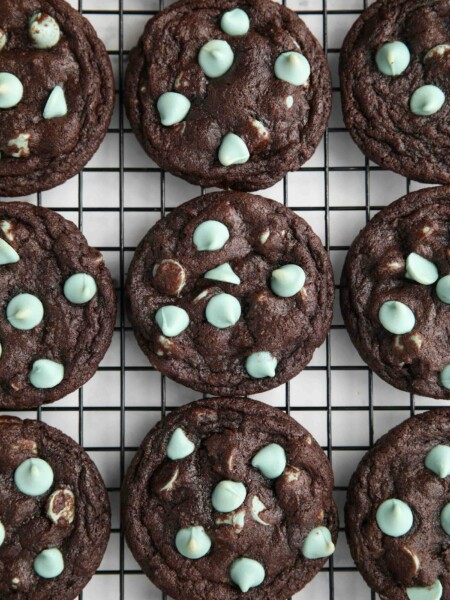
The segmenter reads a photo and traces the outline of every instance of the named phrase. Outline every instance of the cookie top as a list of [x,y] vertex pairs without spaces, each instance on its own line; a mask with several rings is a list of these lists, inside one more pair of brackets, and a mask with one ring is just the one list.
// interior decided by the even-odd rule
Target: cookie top
[[78,173],[91,158],[104,138],[111,118],[114,102],[114,83],[110,61],[104,45],[98,38],[91,24],[64,0],[2,0],[0,9],[0,196],[21,196],[55,187]]
[[272,186],[289,171],[298,169],[314,152],[324,132],[331,108],[331,80],[324,52],[315,38],[294,12],[270,0],[195,0],[184,0],[170,6],[148,22],[139,44],[131,53],[127,72],[125,100],[128,116],[134,131],[145,150],[158,165],[176,175],[198,185],[246,190],[256,190]]
[[91,247],[76,226],[51,210],[20,202],[9,203],[1,202],[0,210],[0,409],[29,408],[60,399],[78,388],[92,377],[110,344],[114,328],[116,311],[114,285],[100,253]]
[[218,192],[202,196],[178,207],[153,227],[139,245],[129,270],[127,285],[129,314],[138,342],[149,359],[161,372],[191,388],[216,395],[242,395],[264,391],[285,383],[299,373],[309,362],[315,349],[323,342],[331,324],[334,291],[332,270],[329,258],[320,240],[305,221],[279,203],[257,196],[236,192]]
[[333,552],[338,530],[338,516],[332,497],[333,475],[325,454],[309,433],[293,419],[280,411],[252,399],[216,398],[192,403],[171,413],[148,434],[130,466],[122,491],[124,528],[128,544],[140,566],[153,582],[172,597],[181,600],[227,600],[245,597],[251,600],[284,600],[302,588],[320,569]]
[[435,398],[450,399],[450,187],[436,187],[409,194],[378,213],[355,240],[347,256],[341,280],[341,307],[347,329],[353,342],[364,361],[382,378],[399,389]]
[[4,600],[46,600],[53,598],[60,600],[73,600],[82,590],[98,568],[106,548],[110,531],[110,516],[108,496],[100,474],[91,459],[79,445],[58,430],[40,422],[2,416],[0,420],[0,597]]
[[353,557],[366,582],[383,598],[391,600],[436,600],[449,597],[450,581],[448,562],[448,547],[450,531],[450,495],[447,478],[450,474],[450,409],[438,409],[410,418],[381,438],[362,460],[350,483],[346,508],[346,521],[347,535]]
[[379,0],[366,9],[347,35],[341,53],[340,70],[344,120],[354,140],[366,156],[381,166],[416,180],[431,183],[450,183],[450,138],[448,134],[448,123],[450,116],[450,6],[447,0]]

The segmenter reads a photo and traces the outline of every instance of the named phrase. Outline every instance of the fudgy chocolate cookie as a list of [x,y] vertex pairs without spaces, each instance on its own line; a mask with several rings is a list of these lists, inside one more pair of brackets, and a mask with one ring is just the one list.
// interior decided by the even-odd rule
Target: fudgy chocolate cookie
[[450,6],[447,0],[379,0],[366,9],[347,35],[341,53],[340,69],[344,120],[354,140],[367,157],[384,167],[416,180],[431,183],[450,183],[450,138],[448,126],[450,115]]
[[131,53],[127,72],[125,102],[129,119],[136,135],[147,153],[164,169],[195,184],[242,190],[256,190],[272,186],[289,171],[298,169],[314,152],[325,130],[331,108],[331,80],[324,52],[315,38],[294,12],[269,0],[185,0],[172,5],[150,20],[138,45]]
[[149,359],[161,372],[191,388],[216,395],[243,395],[264,391],[285,383],[299,373],[311,359],[313,352],[323,341],[331,325],[334,290],[331,264],[320,240],[305,221],[279,203],[257,196],[236,192],[218,192],[199,197],[177,208],[153,227],[140,243],[129,270],[127,285],[129,315],[139,344]]
[[407,195],[378,213],[355,240],[347,256],[341,280],[341,307],[347,329],[354,344],[362,358],[380,377],[399,389],[435,398],[450,399],[450,187],[434,187]]
[[81,447],[58,430],[40,422],[0,416],[0,597],[4,600],[73,600],[87,584],[100,564],[108,542],[110,530],[110,516],[108,496],[102,479],[95,465]]
[[374,447],[365,455],[351,481],[346,506],[346,529],[351,552],[358,568],[370,587],[386,600],[448,600],[450,592],[449,558],[450,514],[450,493],[448,484],[450,472],[450,409],[440,409],[431,411],[409,419],[393,429],[378,441]]
[[140,566],[153,582],[177,600],[236,600],[243,597],[253,600],[285,600],[309,582],[333,552],[338,532],[338,515],[332,498],[333,475],[325,454],[309,433],[295,420],[278,410],[250,399],[217,398],[195,402],[175,411],[165,418],[148,434],[130,466],[122,491],[124,528],[128,544]]
[[0,409],[28,408],[55,401],[77,389],[93,376],[111,341],[116,315],[115,292],[111,276],[99,252],[88,246],[87,241],[75,225],[51,210],[20,202],[8,203],[1,202],[0,210]]
[[55,187],[78,173],[91,158],[105,136],[112,114],[114,102],[114,83],[110,61],[104,45],[98,38],[91,24],[64,0],[1,0],[0,8],[0,196],[21,196]]

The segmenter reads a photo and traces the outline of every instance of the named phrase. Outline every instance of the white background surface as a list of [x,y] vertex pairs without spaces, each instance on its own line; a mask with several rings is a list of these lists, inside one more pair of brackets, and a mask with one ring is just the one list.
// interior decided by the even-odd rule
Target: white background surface
[[[99,571],[83,593],[83,600],[160,600],[163,596],[141,573],[120,537],[118,496],[121,475],[147,431],[160,419],[162,392],[169,409],[199,398],[199,394],[163,378],[151,368],[136,344],[128,323],[119,315],[113,343],[97,374],[82,390],[55,404],[20,416],[37,417],[61,429],[85,447],[100,469],[110,491],[113,513],[113,531],[107,552]],[[363,0],[328,0],[328,12],[324,14],[325,0],[287,0],[287,5],[298,12],[323,45],[328,31],[328,56],[334,84],[334,105],[328,133],[314,157],[300,170],[262,194],[283,203],[286,192],[287,204],[308,221],[329,248],[338,284],[346,250],[368,217],[406,192],[422,186],[368,164],[345,130],[341,115],[337,69],[340,46],[346,33],[364,6]],[[412,413],[445,403],[433,402],[398,391],[371,375],[350,343],[336,302],[333,328],[326,343],[317,351],[310,366],[288,385],[255,397],[285,410],[289,398],[292,414],[313,434],[331,458],[335,474],[335,497],[340,509],[342,527],[345,489],[351,474],[370,443]],[[99,151],[82,174],[58,188],[26,199],[55,209],[81,226],[90,244],[101,249],[118,287],[122,282],[135,247],[146,232],[161,217],[162,193],[167,208],[174,207],[200,194],[201,190],[169,175],[162,174],[139,147],[124,116],[122,129],[118,101],[111,128]],[[160,4],[158,0],[123,0],[123,7],[115,0],[71,0],[72,5],[83,10],[107,45],[114,66],[119,100],[121,55],[125,68],[128,51],[136,42],[147,20]],[[310,600],[371,600],[371,593],[355,569],[342,530],[334,559],[295,599]],[[121,8],[123,12],[123,28],[119,25]]]

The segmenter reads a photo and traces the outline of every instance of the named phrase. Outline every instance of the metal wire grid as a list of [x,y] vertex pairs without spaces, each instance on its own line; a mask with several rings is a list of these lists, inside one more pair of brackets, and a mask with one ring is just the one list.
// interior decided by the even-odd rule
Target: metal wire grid
[[[129,557],[120,527],[118,512],[120,483],[140,438],[131,445],[128,441],[130,428],[142,415],[146,430],[175,405],[197,397],[181,386],[176,387],[144,363],[129,364],[132,333],[125,316],[123,291],[128,261],[139,238],[128,241],[127,218],[131,213],[150,224],[169,210],[168,187],[181,195],[175,202],[183,202],[197,195],[188,185],[182,188],[156,166],[127,167],[127,142],[133,136],[123,112],[119,109],[108,133],[118,138],[118,161],[107,159],[103,166],[88,165],[79,176],[52,194],[44,193],[26,199],[39,205],[49,206],[69,218],[73,218],[82,230],[101,228],[105,217],[114,219],[118,235],[118,244],[97,245],[114,264],[119,300],[119,312],[114,341],[116,362],[105,360],[94,380],[103,379],[86,400],[86,385],[68,400],[21,415],[44,420],[70,433],[99,462],[110,456],[118,458],[100,466],[106,479],[113,506],[113,525],[111,543],[105,560],[97,574],[81,596],[81,600],[95,600],[103,595],[110,600],[159,600],[166,597],[149,583]],[[379,381],[352,351],[337,309],[335,321],[318,358],[297,378],[271,394],[264,394],[261,398],[298,418],[319,440],[336,470],[335,498],[342,512],[348,478],[361,456],[379,435],[410,415],[441,404],[395,391]],[[333,157],[341,153],[355,156],[355,149],[338,117],[334,117],[326,133],[319,161],[310,161],[300,172],[314,177],[308,181],[321,182],[310,195],[310,204],[302,201],[302,179],[291,173],[274,192],[275,198],[310,220],[314,217],[322,224],[324,244],[332,256],[338,281],[340,272],[339,266],[357,229],[370,219],[381,207],[417,185],[412,182],[392,175],[363,159],[337,165]],[[171,0],[69,0],[99,28],[113,18],[116,22],[119,43],[108,50],[117,72],[117,105],[123,107],[123,82],[129,46],[125,44],[129,19],[138,17],[142,24]],[[294,597],[312,600],[347,600],[350,593],[355,600],[374,600],[375,594],[367,588],[357,572],[347,551],[341,517],[341,535],[336,554],[310,586]],[[368,0],[282,0],[304,19],[320,20],[324,47],[332,65],[336,63],[340,48],[330,43],[330,34],[338,21],[345,31],[368,4]],[[157,202],[148,194],[148,205],[130,206],[126,199],[133,193],[127,186],[127,178],[141,174],[159,178]],[[86,202],[86,178],[92,174],[105,179],[112,173],[116,178],[116,198]],[[133,403],[133,381],[128,385],[127,377],[141,373],[153,380],[141,403]],[[92,430],[99,434],[108,415],[114,415],[116,427],[100,436],[105,445],[98,445]],[[342,202],[342,186],[349,182],[349,202]],[[350,181],[356,175],[364,180],[356,192]],[[334,77],[334,93],[338,112],[338,79]],[[333,151],[333,136],[341,138],[338,152]],[[334,233],[337,229],[344,239],[345,243],[336,243]],[[107,403],[113,388],[117,403]],[[64,201],[70,184],[73,200]],[[133,30],[131,45],[137,40]]]

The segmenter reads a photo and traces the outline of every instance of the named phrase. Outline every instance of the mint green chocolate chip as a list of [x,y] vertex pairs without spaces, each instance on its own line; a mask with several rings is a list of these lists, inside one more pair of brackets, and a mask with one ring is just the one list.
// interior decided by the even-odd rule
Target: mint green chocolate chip
[[378,526],[383,533],[391,537],[400,537],[407,533],[411,528],[413,524],[413,514],[409,506],[404,502],[398,499],[389,499],[382,503],[379,507],[376,514],[376,519]]
[[11,245],[4,240],[0,238],[0,266],[16,263],[20,260],[18,253],[13,249]]
[[180,529],[176,535],[175,544],[178,551],[181,555],[189,559],[196,560],[206,555],[210,550],[212,543],[210,538],[206,533],[202,526],[195,526],[187,528]]
[[447,389],[450,389],[450,364],[445,366],[440,375],[440,382],[443,387]]
[[8,109],[14,107],[19,104],[23,97],[23,86],[20,80],[16,76],[11,73],[5,72],[0,72],[0,109]]
[[380,72],[388,76],[397,76],[404,72],[410,63],[410,52],[407,46],[403,42],[393,41],[382,45],[377,52],[376,57],[377,66]]
[[42,321],[44,314],[44,308],[41,301],[37,297],[27,293],[23,293],[16,296],[9,301],[6,312],[8,320],[14,328],[25,331],[30,330],[37,326]]
[[7,33],[0,29],[0,51],[2,51],[6,45],[8,38]]
[[29,141],[32,134],[26,133],[20,133],[17,137],[8,141],[8,147],[12,149],[10,152],[10,156],[16,158],[24,158],[30,155]]
[[64,571],[64,561],[63,556],[60,550],[56,548],[50,548],[42,551],[35,559],[33,565],[34,570],[39,577],[46,579],[52,579],[58,577]]
[[185,458],[194,452],[195,448],[195,444],[189,439],[181,428],[177,428],[173,433],[170,439],[167,449],[167,456],[172,460],[179,460]]
[[39,359],[34,362],[29,376],[30,382],[36,389],[49,389],[57,386],[64,379],[64,367],[63,365],[48,359]]
[[219,483],[215,488],[212,494],[211,501],[215,510],[222,513],[227,513],[235,510],[241,506],[245,500],[247,493],[245,485],[241,483],[232,481],[224,480]]
[[255,379],[261,379],[267,377],[275,377],[276,369],[278,363],[277,359],[268,352],[264,351],[258,352],[252,354],[247,358],[245,367],[248,374]]
[[290,51],[281,54],[275,61],[275,74],[278,79],[285,81],[296,86],[303,85],[309,79],[311,71],[309,62],[301,53]]
[[438,579],[431,586],[425,587],[421,587],[407,588],[406,591],[409,600],[441,600],[443,591],[442,585]]
[[222,249],[228,241],[230,236],[228,228],[221,222],[213,220],[209,220],[200,224],[195,230],[193,236],[193,242],[199,251],[214,251]]
[[211,78],[218,78],[225,74],[232,66],[234,59],[234,53],[227,41],[215,39],[208,42],[202,47],[199,53],[198,60],[200,66],[206,75]]
[[425,459],[424,463],[426,468],[430,470],[434,473],[441,478],[446,478],[450,473],[450,447],[445,445],[436,445],[433,449],[429,451]]
[[61,36],[61,32],[58,24],[54,18],[47,14],[39,12],[34,15],[33,16],[30,21],[29,34],[34,43],[34,47],[41,49],[48,49],[57,45]]
[[426,61],[435,57],[441,58],[442,57],[449,52],[450,52],[450,44],[439,44],[428,51],[424,57],[424,61]]
[[424,285],[430,285],[436,282],[439,277],[439,273],[435,264],[414,252],[409,254],[406,260],[406,277]]
[[229,133],[224,136],[219,149],[218,156],[219,162],[226,167],[234,165],[244,164],[250,159],[250,154],[246,144],[240,137],[233,133]]
[[39,458],[30,458],[21,463],[14,473],[14,482],[19,491],[28,496],[36,497],[44,494],[50,489],[53,484],[54,478],[54,474],[50,465],[45,461]]
[[272,479],[276,479],[284,472],[287,463],[286,454],[283,448],[279,445],[275,443],[272,443],[259,450],[253,458],[251,462],[252,466],[260,471],[265,478]]
[[160,96],[157,102],[157,108],[160,115],[162,125],[168,127],[180,123],[185,119],[191,108],[191,102],[184,95],[174,92],[167,92]]
[[309,533],[304,542],[302,548],[302,552],[306,559],[317,559],[331,556],[335,550],[335,546],[332,540],[331,532],[324,525],[319,527],[315,528]]
[[206,307],[206,320],[212,325],[220,329],[224,329],[235,325],[241,316],[241,306],[238,300],[233,295],[223,293],[215,296],[209,301]]
[[293,264],[288,264],[277,269],[272,272],[271,281],[271,289],[276,295],[284,298],[293,296],[300,292],[305,283],[306,276],[304,271],[300,266]]
[[239,8],[237,8],[223,14],[221,21],[221,28],[224,32],[233,37],[246,35],[250,28],[250,20],[246,12]]
[[447,503],[441,512],[440,519],[442,529],[444,530],[447,535],[450,535],[450,503]]
[[412,113],[419,116],[428,116],[436,113],[441,109],[446,99],[443,91],[434,85],[424,85],[415,90],[410,99],[410,108]]
[[55,86],[48,99],[44,109],[43,114],[44,119],[48,120],[52,119],[66,116],[68,111],[67,104],[64,91],[61,86]]
[[233,523],[236,527],[236,531],[237,530],[241,531],[244,527],[245,523],[245,510],[241,510],[243,511],[240,511],[234,515],[233,516]]
[[240,278],[236,275],[229,263],[224,263],[213,269],[205,273],[204,278],[223,282],[232,284],[239,285],[241,282]]
[[0,520],[0,547],[4,542],[6,534],[5,529],[5,528],[2,522]]
[[406,305],[397,301],[386,301],[381,307],[379,311],[379,319],[383,327],[389,332],[397,335],[401,335],[412,331],[415,325],[415,316],[411,309]]
[[436,288],[436,292],[438,297],[442,302],[446,304],[450,304],[450,275],[446,275],[439,280]]
[[166,306],[161,308],[156,312],[155,319],[163,334],[167,337],[175,337],[182,333],[189,325],[190,321],[188,313],[182,308],[174,306]]
[[269,132],[265,125],[260,121],[256,119],[251,119],[250,122],[252,126],[257,132],[260,137],[264,139],[268,140],[270,136]]
[[257,587],[262,584],[265,578],[265,569],[260,563],[252,559],[243,557],[235,560],[230,567],[230,577],[233,583],[235,583],[241,590],[244,593],[248,592],[250,588]]
[[270,236],[270,230],[266,229],[260,234],[259,239],[260,243],[264,245],[266,243]]
[[269,524],[259,517],[260,513],[268,509],[264,504],[259,498],[258,496],[253,496],[252,501],[251,509],[251,513],[253,520],[264,526],[269,526]]
[[77,273],[67,279],[64,285],[64,294],[67,300],[75,304],[84,304],[90,301],[97,294],[97,285],[95,280],[91,275],[83,273]]

